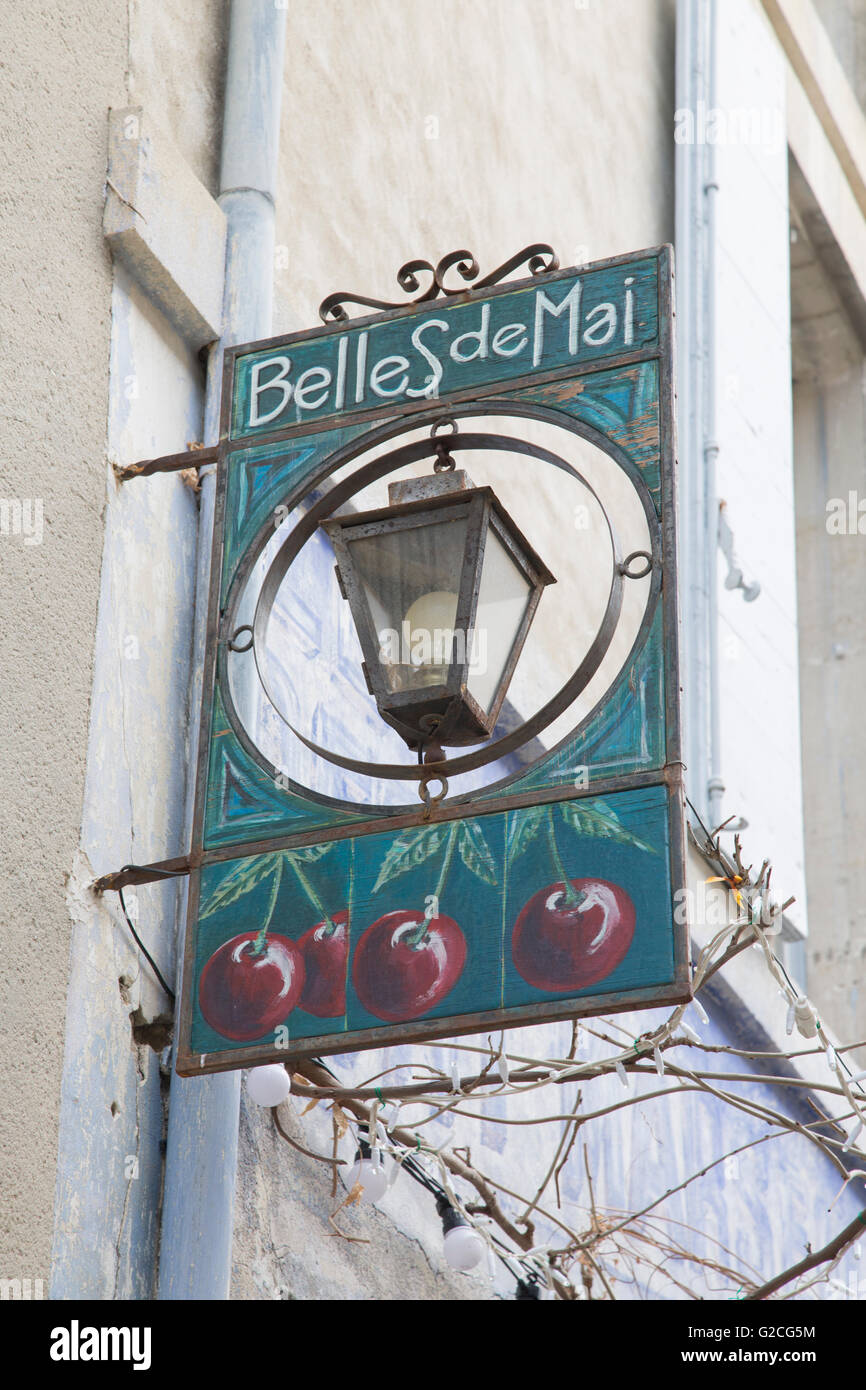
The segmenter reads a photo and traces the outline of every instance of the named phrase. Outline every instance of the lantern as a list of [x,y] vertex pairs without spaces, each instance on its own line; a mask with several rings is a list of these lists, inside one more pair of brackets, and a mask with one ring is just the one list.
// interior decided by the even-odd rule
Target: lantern
[[414,750],[437,745],[457,746],[480,743],[491,735],[544,587],[556,581],[489,487],[477,487],[448,459],[452,470],[389,485],[389,507],[330,519],[322,524],[334,548],[338,583],[348,601],[363,653],[365,678],[382,717]]

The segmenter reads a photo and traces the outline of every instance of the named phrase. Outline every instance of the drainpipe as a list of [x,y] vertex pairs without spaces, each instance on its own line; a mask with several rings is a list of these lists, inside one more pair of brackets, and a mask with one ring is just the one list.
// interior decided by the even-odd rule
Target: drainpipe
[[718,525],[716,407],[716,209],[718,194],[715,147],[706,142],[708,120],[716,99],[716,44],[717,0],[677,0],[676,31],[676,100],[678,131],[675,149],[676,198],[678,431],[681,466],[679,484],[679,539],[684,691],[684,753],[688,794],[702,817],[713,827],[721,821],[721,800],[724,787],[720,773],[720,730],[717,565]]
[[[716,145],[708,143],[706,147],[706,181],[704,187],[706,231],[705,341],[706,345],[704,467],[706,482],[705,503],[705,561],[707,568],[710,728],[709,775],[707,786],[708,823],[711,831],[723,821],[722,800],[725,788],[721,773],[721,728],[718,620],[718,568],[719,504],[717,489],[717,463],[719,452],[716,411],[716,298],[717,246],[716,210],[718,195]],[[717,0],[709,0],[707,44],[707,78],[709,111],[715,110],[717,91]]]
[[[219,202],[228,221],[222,339],[210,349],[203,434],[206,445],[218,442],[223,350],[227,346],[268,336],[271,332],[274,250],[274,212],[286,15],[286,9],[271,0],[232,0],[224,103]],[[171,1084],[160,1251],[158,1298],[165,1300],[221,1300],[229,1297],[240,1097],[240,1071],[184,1080],[173,1073]],[[198,745],[216,479],[213,469],[202,470],[190,703],[190,772]],[[190,776],[185,821],[190,842],[195,780]],[[182,963],[178,961],[178,996]]]

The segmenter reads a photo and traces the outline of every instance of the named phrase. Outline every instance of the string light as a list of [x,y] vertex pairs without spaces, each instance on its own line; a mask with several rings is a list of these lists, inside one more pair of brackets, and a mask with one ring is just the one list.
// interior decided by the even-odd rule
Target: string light
[[803,1037],[810,1038],[817,1036],[818,1025],[816,1012],[805,996],[801,995],[796,1000],[794,1004],[794,1012],[797,1029]]
[[437,1199],[437,1209],[442,1221],[444,1237],[444,1251],[446,1260],[450,1267],[461,1272],[467,1272],[475,1268],[481,1261],[485,1253],[485,1242],[482,1236],[454,1206],[443,1196]]
[[246,1090],[251,1100],[258,1105],[273,1108],[286,1100],[291,1092],[291,1081],[285,1066],[278,1064],[270,1064],[253,1069],[248,1075],[246,1081]]
[[[392,1149],[394,1156],[392,1166],[406,1171],[411,1178],[435,1197],[438,1213],[443,1222],[444,1252],[449,1266],[460,1272],[468,1272],[480,1263],[486,1251],[503,1263],[517,1283],[536,1280],[538,1275],[526,1262],[501,1249],[492,1237],[485,1238],[471,1223],[463,1212],[457,1210],[450,1194],[419,1162],[416,1156],[407,1149],[399,1151]],[[471,1263],[457,1262],[471,1258]]]
[[359,1135],[358,1146],[354,1163],[347,1174],[346,1181],[350,1190],[359,1184],[361,1188],[361,1200],[366,1203],[375,1204],[384,1196],[389,1186],[388,1177],[383,1157],[377,1148],[375,1157],[368,1141]]

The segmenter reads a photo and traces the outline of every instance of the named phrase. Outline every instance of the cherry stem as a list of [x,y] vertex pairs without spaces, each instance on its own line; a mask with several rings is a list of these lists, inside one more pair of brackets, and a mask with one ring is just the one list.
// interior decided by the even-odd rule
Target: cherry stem
[[406,934],[405,943],[413,947],[420,945],[427,937],[430,921],[439,913],[439,900],[445,885],[452,861],[459,829],[459,824],[455,821],[449,828],[443,860],[435,889],[425,909],[424,918],[413,931]]
[[573,906],[581,901],[584,895],[575,890],[566,871],[556,842],[553,813],[553,808],[549,806],[547,813],[548,836],[549,846],[557,874],[563,886],[566,906]]
[[310,903],[323,920],[325,927],[323,938],[331,937],[336,930],[336,925],[326,911],[318,895],[294,856],[291,852],[286,852],[284,856],[290,864]]
[[283,865],[281,856],[277,856],[275,867],[268,911],[264,923],[252,945],[251,956],[258,956],[264,951],[266,944],[268,931],[276,905],[279,889],[281,882]]

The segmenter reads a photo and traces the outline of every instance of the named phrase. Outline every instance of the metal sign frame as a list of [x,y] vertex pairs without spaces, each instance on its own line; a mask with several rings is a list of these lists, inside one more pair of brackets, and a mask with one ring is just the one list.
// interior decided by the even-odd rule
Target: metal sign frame
[[[258,1039],[249,1045],[204,1051],[192,1045],[197,974],[196,945],[203,874],[217,866],[278,852],[395,833],[425,824],[425,808],[382,806],[371,816],[348,815],[344,822],[206,844],[205,833],[220,653],[233,634],[227,619],[223,580],[229,471],[242,450],[310,439],[346,423],[373,426],[330,453],[323,465],[310,471],[284,499],[288,511],[344,460],[459,408],[460,420],[488,413],[540,418],[561,413],[519,398],[529,388],[549,387],[653,361],[657,366],[659,517],[653,512],[661,563],[653,571],[652,596],[626,666],[647,637],[657,609],[662,629],[664,750],[659,767],[599,778],[581,790],[572,784],[519,787],[523,770],[480,792],[460,794],[436,808],[435,823],[443,827],[529,808],[586,802],[619,793],[657,789],[665,804],[669,836],[666,871],[672,902],[685,885],[684,803],[680,733],[676,573],[674,392],[672,326],[672,253],[666,246],[581,267],[543,273],[524,280],[449,294],[448,302],[415,303],[373,315],[227,349],[224,364],[202,715],[197,762],[177,1065],[179,1074],[189,1075],[381,1045],[416,1042],[486,1030],[680,1002],[690,997],[688,929],[682,913],[671,921],[672,967],[669,978],[661,983],[500,1008],[352,1029],[351,1033],[322,1032],[282,1043]],[[551,287],[566,279],[616,271],[646,261],[654,262],[658,289],[656,341],[613,354],[531,371],[507,379],[476,383],[431,399],[388,401],[352,410],[351,421],[331,415],[284,424],[251,437],[233,432],[236,375],[240,364],[254,353],[283,350],[464,304],[481,304],[518,291]],[[623,446],[577,417],[557,418],[556,422],[604,448],[635,479],[639,470]],[[273,524],[264,526],[235,569],[231,592],[239,593]],[[238,721],[227,711],[229,724],[241,747],[279,781],[280,774],[253,748]],[[337,809],[345,806],[283,779],[283,793]],[[600,703],[545,759],[579,736],[601,707]],[[576,691],[565,696],[563,709],[573,701]]]

